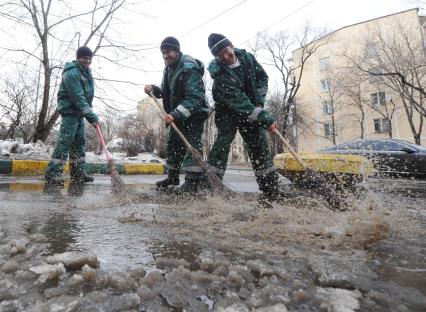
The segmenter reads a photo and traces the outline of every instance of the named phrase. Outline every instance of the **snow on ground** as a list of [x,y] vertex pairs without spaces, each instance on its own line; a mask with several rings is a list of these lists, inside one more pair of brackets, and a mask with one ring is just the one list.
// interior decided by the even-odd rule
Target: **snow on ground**
[[[157,163],[157,164],[161,163],[165,163],[164,159],[159,158],[159,157],[152,153],[140,153],[136,156],[132,157],[126,157],[126,153],[116,152],[111,153],[116,163]],[[95,163],[101,163],[106,162],[105,154],[96,155],[92,152],[86,152],[86,162]]]
[[[35,143],[22,144],[12,140],[0,140],[0,159],[19,159],[42,160],[49,160],[54,146],[45,145],[43,142],[39,141]],[[114,152],[112,155],[116,163],[164,163],[165,161],[152,153],[141,153],[133,157],[126,157],[126,153],[118,152]],[[91,163],[103,163],[107,161],[104,154],[97,155],[92,152],[86,152],[86,162]]]

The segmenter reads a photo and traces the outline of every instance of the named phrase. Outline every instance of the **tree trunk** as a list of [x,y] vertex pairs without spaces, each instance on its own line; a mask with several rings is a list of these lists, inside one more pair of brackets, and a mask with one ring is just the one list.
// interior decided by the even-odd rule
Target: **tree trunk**
[[414,117],[413,104],[414,103],[410,102],[410,108],[404,99],[402,97],[404,95],[401,95],[403,106],[406,114],[407,120],[408,121],[413,138],[416,144],[421,145],[421,139],[420,139],[422,131],[423,122],[423,118],[420,114],[420,120],[418,129],[416,129],[413,118]]
[[333,107],[333,113],[331,114],[332,126],[332,139],[333,145],[336,145],[336,125],[334,113],[335,113],[334,104]]
[[421,145],[421,136],[418,134],[416,134],[412,137],[414,137],[415,144],[420,145]]
[[45,141],[50,133],[51,129],[52,129],[56,122],[59,117],[59,113],[56,111],[50,118],[48,122],[40,128],[37,127],[37,129],[32,138],[32,142],[36,142],[39,140],[46,142]]
[[360,138],[363,139],[365,135],[365,124],[364,126],[365,120],[365,113],[363,109],[361,109],[361,116],[360,127],[361,131]]
[[415,142],[417,145],[421,145],[421,135],[423,131],[423,123],[424,119],[423,116],[420,116],[420,119],[418,131],[414,136]]

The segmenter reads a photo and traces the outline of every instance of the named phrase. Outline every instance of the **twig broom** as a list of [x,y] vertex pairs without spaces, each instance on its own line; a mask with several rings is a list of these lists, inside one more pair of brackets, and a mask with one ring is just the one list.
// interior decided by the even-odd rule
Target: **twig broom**
[[[333,209],[343,210],[347,209],[345,207],[346,203],[342,197],[337,194],[336,190],[330,184],[326,179],[317,172],[316,172],[305,163],[300,156],[292,147],[289,143],[282,135],[277,129],[273,132],[279,137],[281,141],[284,145],[305,170],[306,174],[306,180],[314,185],[315,185],[315,190],[324,197]],[[340,179],[334,172],[333,176],[335,180],[341,183]],[[345,193],[342,184],[341,188],[344,193],[341,195],[345,195]]]
[[[224,185],[217,175],[209,169],[209,165],[205,162],[202,156],[188,141],[182,133],[178,128],[174,122],[171,122],[171,125],[175,131],[184,143],[187,148],[192,155],[193,159],[197,164],[199,166],[204,170],[207,177],[208,182],[212,188],[214,192],[220,195],[228,198],[234,194],[234,192]],[[154,95],[150,91],[150,96],[154,101],[164,115],[167,114],[160,102],[156,99]]]
[[96,131],[98,135],[100,141],[102,145],[107,159],[108,167],[111,178],[111,184],[112,190],[114,195],[118,195],[122,193],[125,189],[125,184],[119,175],[117,170],[116,169],[115,164],[110,153],[107,148],[103,137],[99,127],[99,124],[96,124]]

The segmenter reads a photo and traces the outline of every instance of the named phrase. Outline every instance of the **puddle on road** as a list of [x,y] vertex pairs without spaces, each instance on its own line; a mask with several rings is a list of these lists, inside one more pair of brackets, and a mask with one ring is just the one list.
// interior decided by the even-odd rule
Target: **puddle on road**
[[[274,205],[273,209],[258,209],[254,194],[245,194],[228,201],[210,196],[201,201],[190,201],[163,196],[148,190],[148,186],[134,184],[126,198],[113,198],[107,185],[89,185],[82,197],[52,197],[40,192],[44,185],[36,183],[19,184],[0,184],[0,232],[4,233],[3,244],[13,239],[26,239],[34,233],[43,234],[47,239],[46,253],[52,254],[70,251],[90,252],[96,254],[100,262],[100,270],[109,276],[108,282],[89,288],[88,294],[97,289],[112,289],[122,296],[129,291],[138,296],[140,302],[136,306],[143,311],[162,311],[173,310],[208,311],[214,305],[215,310],[235,305],[250,308],[283,304],[293,311],[321,311],[344,305],[348,311],[379,311],[395,305],[395,311],[423,311],[426,306],[424,282],[426,276],[425,193],[415,184],[415,194],[398,192],[396,185],[366,184],[364,197],[356,200],[355,208],[346,212],[336,212],[329,210],[318,196],[289,198],[285,203]],[[142,267],[148,271],[158,267],[161,262],[162,275],[150,282],[136,280],[137,287],[120,289],[113,273],[125,274]],[[65,289],[60,301],[64,304],[73,294],[73,290],[67,286],[72,273],[60,285]],[[114,297],[114,302],[98,304],[107,311],[114,311],[123,298]],[[29,304],[31,297],[10,296],[20,304]],[[48,306],[57,298],[44,295],[40,299]],[[0,250],[0,266],[10,258]],[[92,307],[82,299],[78,303],[89,312]],[[334,289],[342,289],[346,295],[334,293]],[[337,303],[337,297],[348,299]],[[0,284],[0,303],[3,289]]]

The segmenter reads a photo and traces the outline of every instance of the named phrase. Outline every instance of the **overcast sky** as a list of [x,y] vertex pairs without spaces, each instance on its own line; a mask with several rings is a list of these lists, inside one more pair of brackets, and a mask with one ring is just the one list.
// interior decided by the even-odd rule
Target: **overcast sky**
[[[177,37],[181,44],[181,50],[203,61],[206,66],[212,58],[207,45],[207,37],[212,32],[217,32],[226,35],[237,47],[248,48],[248,40],[253,39],[257,33],[266,29],[271,34],[284,30],[293,32],[302,27],[307,20],[315,27],[333,30],[344,26],[412,8],[416,6],[416,1],[406,0],[306,0],[300,1],[286,0],[152,0],[142,3],[141,8],[148,16],[135,15],[130,17],[135,21],[129,21],[129,27],[133,22],[136,27],[130,27],[129,36],[134,36],[144,43],[157,47],[163,38],[170,35]],[[160,83],[163,64],[161,56],[158,48],[145,52],[146,56],[143,66],[148,71],[145,75],[140,73],[133,77],[139,83]],[[134,88],[132,97],[144,97],[143,93]],[[273,77],[273,68],[267,68],[268,73]],[[129,109],[132,104],[124,105]]]
[[[125,10],[118,15],[119,23],[115,28],[119,31],[123,41],[143,43],[150,49],[142,53],[144,57],[141,65],[147,72],[131,71],[121,68],[107,67],[100,58],[94,60],[92,67],[96,79],[96,73],[106,78],[122,80],[129,80],[137,84],[160,83],[164,65],[158,46],[165,36],[174,36],[178,38],[183,52],[199,59],[207,66],[212,57],[207,45],[207,37],[212,32],[217,32],[226,35],[238,48],[248,48],[249,41],[254,39],[257,33],[266,30],[270,34],[282,31],[294,32],[302,28],[306,21],[316,28],[325,28],[330,31],[344,26],[389,14],[416,7],[416,0],[302,0],[298,1],[290,0],[134,0],[129,2],[137,3],[134,11]],[[144,97],[143,86],[131,86],[118,85],[126,92],[126,98],[118,94],[112,95],[117,107],[126,112],[136,108],[137,102]],[[74,7],[82,3],[87,4],[86,0],[74,0],[67,5]],[[272,68],[265,68],[272,79],[276,75]],[[18,41],[24,38],[15,34],[13,40]],[[4,37],[8,34],[1,33],[3,42],[10,39]]]

